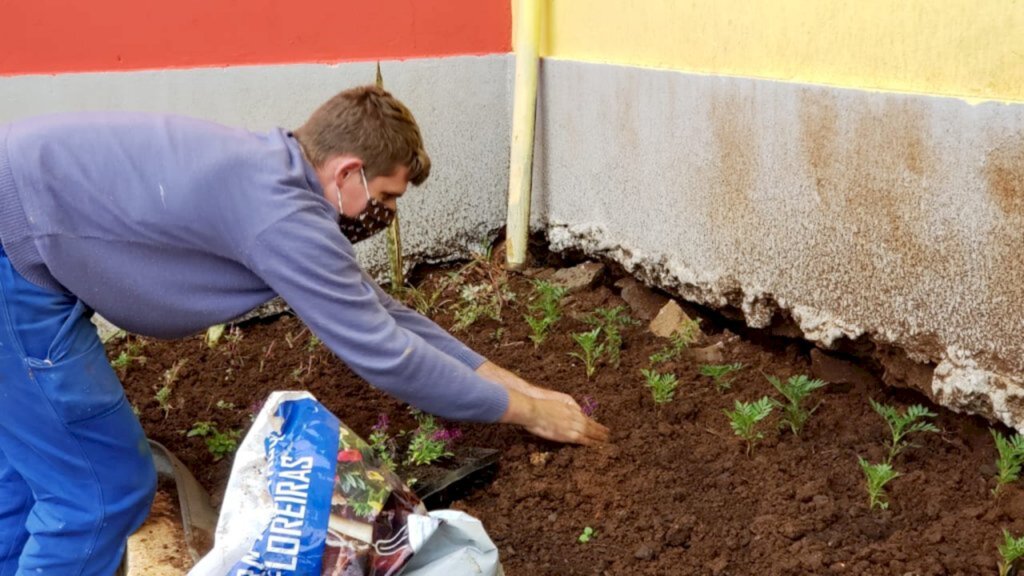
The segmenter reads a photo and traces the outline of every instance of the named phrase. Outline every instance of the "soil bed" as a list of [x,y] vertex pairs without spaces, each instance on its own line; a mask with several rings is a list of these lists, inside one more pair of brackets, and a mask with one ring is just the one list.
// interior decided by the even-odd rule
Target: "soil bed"
[[[800,439],[766,425],[766,438],[749,457],[723,414],[736,401],[779,396],[761,374],[782,377],[811,373],[807,347],[800,343],[731,334],[720,317],[702,317],[704,335],[694,348],[722,342],[725,363],[744,363],[730,390],[721,393],[699,371],[699,363],[686,355],[659,368],[677,374],[680,384],[673,401],[657,408],[639,372],[668,341],[648,333],[645,323],[626,329],[620,367],[603,364],[588,381],[570,333],[591,329],[582,318],[598,307],[625,305],[609,277],[603,285],[572,294],[563,301],[564,314],[547,341],[535,349],[523,318],[532,290],[530,278],[511,274],[507,280],[517,298],[503,309],[503,323],[482,319],[457,335],[488,358],[538,384],[598,401],[595,417],[614,431],[610,445],[593,448],[568,447],[542,441],[510,426],[463,425],[461,444],[501,450],[500,469],[492,484],[465,496],[453,505],[480,518],[499,547],[509,575],[627,574],[792,575],[804,574],[905,575],[995,574],[1002,529],[1024,532],[1024,489],[1012,484],[993,499],[995,449],[986,422],[931,406],[942,433],[916,437],[917,446],[898,456],[894,467],[904,474],[887,485],[892,507],[886,511],[870,510],[857,457],[881,461],[889,429],[868,404],[868,398],[902,407],[928,401],[912,393],[873,386],[829,386],[813,396],[822,402]],[[219,429],[245,431],[260,402],[273,390],[306,389],[366,439],[381,412],[390,415],[393,429],[412,429],[414,422],[404,406],[369,387],[314,341],[299,319],[285,315],[277,320],[251,323],[212,350],[200,336],[174,342],[146,341],[140,351],[146,362],[131,362],[122,379],[149,436],[174,451],[219,502],[230,470],[230,457],[215,461],[201,438],[185,436],[196,421],[213,421]],[[448,288],[434,317],[443,327],[451,327],[458,291]],[[154,396],[165,383],[164,373],[182,360],[165,415]],[[421,273],[420,286],[428,292],[450,277],[444,269]],[[470,268],[462,276],[470,283],[494,273]],[[576,539],[589,526],[597,535],[584,545]],[[124,341],[109,344],[112,359],[125,347]]]

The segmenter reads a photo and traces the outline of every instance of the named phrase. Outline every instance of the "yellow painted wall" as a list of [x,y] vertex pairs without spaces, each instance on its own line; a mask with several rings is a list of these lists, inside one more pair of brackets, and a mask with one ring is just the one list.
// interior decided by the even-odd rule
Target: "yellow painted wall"
[[662,68],[701,73],[764,78],[878,90],[939,94],[978,100],[1024,101],[1024,0],[549,0],[542,2],[546,28],[541,47],[542,57]]

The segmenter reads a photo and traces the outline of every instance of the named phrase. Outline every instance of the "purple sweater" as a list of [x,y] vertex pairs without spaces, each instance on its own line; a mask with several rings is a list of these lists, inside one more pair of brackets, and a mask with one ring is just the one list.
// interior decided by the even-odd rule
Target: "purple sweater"
[[27,279],[43,287],[71,293],[126,331],[159,338],[178,338],[235,318],[279,294],[326,345],[370,384],[425,411],[455,420],[498,421],[508,406],[508,392],[474,373],[484,359],[427,319],[390,298],[360,268],[350,242],[339,231],[337,211],[325,200],[313,168],[305,161],[293,136],[283,129],[258,134],[185,117],[127,113],[77,113],[36,118],[0,126],[0,240],[14,267]]

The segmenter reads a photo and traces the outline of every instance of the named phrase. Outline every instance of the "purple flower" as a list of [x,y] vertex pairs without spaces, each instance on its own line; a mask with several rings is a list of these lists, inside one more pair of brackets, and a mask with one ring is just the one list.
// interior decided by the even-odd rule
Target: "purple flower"
[[463,436],[463,434],[461,430],[457,428],[443,428],[433,433],[431,440],[444,442],[448,446]]
[[380,413],[378,419],[377,423],[372,427],[372,430],[378,432],[386,432],[389,426],[389,416],[385,413]]
[[589,417],[593,415],[597,408],[599,404],[593,397],[588,395],[583,397],[581,404],[581,409],[584,414]]

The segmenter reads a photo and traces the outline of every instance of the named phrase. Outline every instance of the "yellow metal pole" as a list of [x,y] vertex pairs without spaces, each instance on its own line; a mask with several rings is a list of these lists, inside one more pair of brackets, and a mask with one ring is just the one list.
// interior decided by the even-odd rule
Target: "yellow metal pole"
[[533,148],[534,142],[541,20],[541,0],[516,0],[516,15],[514,45],[516,60],[508,200],[506,239],[506,263],[510,270],[522,269],[526,265],[530,218]]

